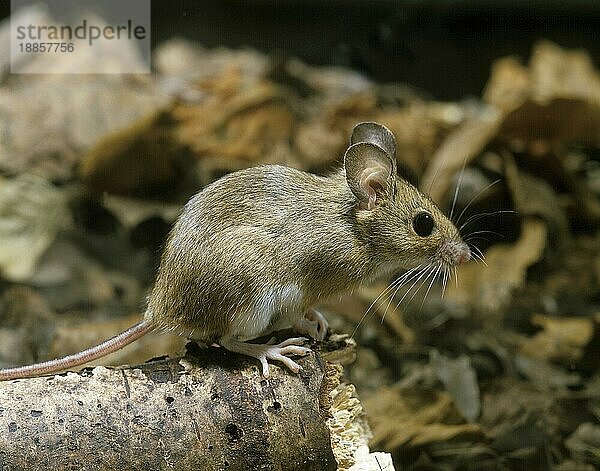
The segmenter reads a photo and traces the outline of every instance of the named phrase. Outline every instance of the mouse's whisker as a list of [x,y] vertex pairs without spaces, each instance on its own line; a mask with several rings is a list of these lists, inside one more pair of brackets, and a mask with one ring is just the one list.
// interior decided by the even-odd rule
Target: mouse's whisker
[[465,157],[462,166],[461,170],[454,194],[453,201],[449,217],[450,220],[452,220],[459,191],[462,181],[463,178],[466,165],[466,155]]
[[[402,286],[408,283],[416,277],[418,277],[417,280],[422,277],[423,272],[415,269],[410,271],[410,275],[401,283],[397,286],[393,293],[390,297],[383,314],[381,320],[382,324],[391,304],[397,293]],[[421,266],[419,264],[419,269]]]
[[471,257],[477,261],[479,261],[481,260],[481,256],[477,253],[475,252],[473,248],[471,248]]
[[[406,296],[424,275],[426,272],[425,270],[414,273],[402,286],[407,284],[412,281],[411,285],[403,296],[402,299]],[[382,322],[384,321],[385,317],[390,306],[398,291],[401,286],[399,286],[394,292],[390,298],[385,310],[382,316]],[[400,305],[401,301],[395,305],[395,309],[398,309],[399,305]]]
[[434,271],[436,266],[432,266],[427,270],[425,278],[421,277],[422,279],[417,289],[416,289],[408,300],[407,303],[409,303],[414,299],[416,295],[423,287],[427,282],[429,278]]
[[381,292],[375,299],[367,309],[363,315],[355,328],[352,333],[351,338],[353,338],[356,333],[371,311],[382,298],[386,299],[388,297],[386,295],[392,291],[396,286],[401,286],[405,281],[408,278],[416,271],[419,270],[422,265],[418,265],[418,266],[411,269],[401,275],[385,287]]
[[474,259],[479,262],[483,263],[486,267],[488,266],[485,260],[485,256],[481,250],[477,247],[475,246],[471,246],[471,253]]
[[468,244],[468,245],[473,243],[473,241],[479,241],[490,242],[490,239],[486,237],[480,236],[473,236],[475,237],[464,238],[463,241]]
[[456,224],[458,225],[459,224],[461,219],[465,213],[469,208],[482,194],[490,189],[495,185],[501,181],[501,179],[497,179],[487,185],[482,189],[477,192],[469,201],[462,210],[458,217],[457,216]]
[[463,231],[465,227],[472,223],[485,217],[489,217],[501,214],[516,214],[517,212],[513,210],[500,210],[496,211],[480,213],[470,216],[459,228],[459,232]]
[[393,289],[397,284],[401,282],[401,278],[397,278],[397,279],[393,281],[385,287],[375,299],[374,299],[365,312],[364,315],[365,316],[370,312],[377,303],[383,296],[385,299],[385,295]]
[[488,234],[497,236],[503,239],[506,237],[502,234],[495,231],[487,230],[479,230],[468,234],[462,239],[466,242],[473,239],[473,236],[475,236],[483,234]]
[[[398,288],[405,284],[413,278],[421,267],[421,265],[411,269],[401,275],[389,285],[387,289],[378,296],[370,308],[383,296],[384,299],[380,302],[384,302],[390,295],[389,293],[395,288],[397,289],[393,293],[397,292]],[[396,294],[392,294],[391,297],[392,297]]]
[[[421,267],[419,266],[412,269],[401,275],[384,288],[380,294],[376,298],[365,312],[358,323],[353,332],[351,337],[354,337],[359,328],[365,320],[369,319],[375,314],[375,310],[371,311],[376,305],[379,301],[384,302],[388,297],[390,292],[396,287],[396,289],[391,296],[392,299],[399,288],[405,281],[408,278],[417,270]],[[369,315],[370,311],[372,313]]]
[[478,247],[473,245],[471,248],[473,252],[479,256],[480,256],[481,259],[485,259],[485,255]]
[[429,184],[428,188],[426,192],[427,194],[431,194],[431,191],[434,186],[436,181],[439,174],[440,167],[438,166],[435,170],[434,174]]
[[384,311],[381,317],[381,324],[383,324],[385,317],[390,306],[397,293],[399,290],[403,285],[404,284],[399,284],[394,291],[390,296]]
[[472,253],[473,258],[477,261],[475,262],[482,262],[484,261],[478,254]]
[[436,269],[433,273],[433,276],[431,276],[431,280],[421,303],[420,309],[422,309],[424,305],[426,299],[429,294],[431,289],[437,278],[440,273],[440,271],[442,268],[442,264],[438,263],[436,267]]
[[450,274],[450,270],[446,267],[444,267],[442,283],[442,292],[441,294],[442,300],[444,296],[446,291],[448,281]]
[[[433,268],[429,267],[428,268],[421,272],[414,282],[411,285],[401,298],[399,302],[396,305],[396,309],[401,305],[404,300],[410,293],[423,277],[427,275],[431,270]],[[409,300],[410,303],[410,301],[414,297],[414,293]],[[415,295],[417,293],[420,288],[415,291]]]

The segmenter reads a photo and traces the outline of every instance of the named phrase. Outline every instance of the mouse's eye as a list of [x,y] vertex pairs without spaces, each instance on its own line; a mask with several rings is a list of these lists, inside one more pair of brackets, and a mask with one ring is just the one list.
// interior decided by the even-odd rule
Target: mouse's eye
[[412,222],[413,228],[417,235],[424,237],[431,235],[435,225],[432,215],[426,212],[419,212],[414,218]]

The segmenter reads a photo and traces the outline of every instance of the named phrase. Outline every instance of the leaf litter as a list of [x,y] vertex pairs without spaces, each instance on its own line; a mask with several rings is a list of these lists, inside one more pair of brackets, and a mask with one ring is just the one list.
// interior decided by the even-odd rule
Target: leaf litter
[[[354,333],[358,353],[347,354],[346,378],[357,387],[371,428],[370,448],[391,453],[397,469],[463,470],[496,469],[593,469],[600,466],[599,418],[600,409],[600,75],[585,51],[564,49],[545,40],[534,46],[528,65],[511,56],[496,60],[482,98],[453,103],[435,102],[402,84],[375,84],[361,74],[338,67],[311,67],[297,60],[270,57],[252,50],[209,49],[178,39],[159,44],[154,53],[155,76],[141,80],[121,76],[72,78],[63,76],[32,76],[0,81],[0,209],[4,214],[0,230],[0,339],[0,363],[7,365],[71,353],[95,331],[100,341],[140,314],[144,293],[149,289],[162,244],[179,208],[195,191],[225,174],[254,164],[281,163],[322,174],[339,164],[352,126],[368,119],[386,124],[397,136],[399,171],[450,212],[479,259],[463,265],[445,291],[436,283],[424,300],[425,286],[413,297],[401,288],[392,300],[385,296],[364,314],[391,280],[381,281],[325,306],[334,332]],[[170,342],[145,341],[135,353],[136,359],[176,353],[177,339]]]

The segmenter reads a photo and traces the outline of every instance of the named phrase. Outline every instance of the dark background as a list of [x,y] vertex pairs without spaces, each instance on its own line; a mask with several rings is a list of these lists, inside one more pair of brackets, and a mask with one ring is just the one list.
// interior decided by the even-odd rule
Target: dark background
[[[427,1],[338,0],[290,0],[277,2],[272,0],[152,0],[153,46],[175,35],[199,41],[207,46],[252,47],[264,51],[299,57],[311,64],[332,64],[351,67],[362,71],[375,80],[406,82],[427,92],[437,99],[456,100],[469,95],[479,96],[489,74],[490,65],[498,57],[515,54],[527,61],[533,42],[544,37],[568,48],[585,48],[592,56],[597,65],[600,61],[600,0],[557,1],[478,1],[435,0]],[[10,1],[0,0],[0,18],[8,17]]]

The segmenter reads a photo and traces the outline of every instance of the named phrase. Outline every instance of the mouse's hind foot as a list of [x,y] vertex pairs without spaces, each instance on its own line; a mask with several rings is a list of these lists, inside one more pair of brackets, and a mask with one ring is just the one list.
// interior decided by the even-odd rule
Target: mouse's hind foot
[[309,340],[303,337],[294,338],[290,338],[278,344],[273,344],[270,342],[266,344],[254,344],[237,340],[229,337],[220,339],[218,344],[230,351],[246,355],[258,359],[261,363],[263,377],[269,378],[269,367],[268,360],[277,361],[281,362],[290,370],[295,373],[303,368],[290,358],[291,355],[304,356],[310,352],[310,348],[302,346]]

